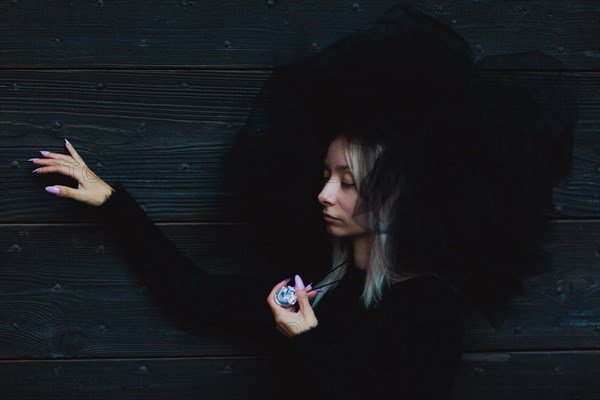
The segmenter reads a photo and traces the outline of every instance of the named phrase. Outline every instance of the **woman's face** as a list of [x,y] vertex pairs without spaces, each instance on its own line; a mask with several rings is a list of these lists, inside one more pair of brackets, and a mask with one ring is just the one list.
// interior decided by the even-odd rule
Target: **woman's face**
[[365,200],[360,197],[353,176],[350,171],[344,152],[345,139],[338,136],[329,146],[324,163],[324,186],[318,196],[319,202],[324,206],[323,210],[327,226],[327,231],[334,236],[342,237],[363,235],[369,232],[368,217]]

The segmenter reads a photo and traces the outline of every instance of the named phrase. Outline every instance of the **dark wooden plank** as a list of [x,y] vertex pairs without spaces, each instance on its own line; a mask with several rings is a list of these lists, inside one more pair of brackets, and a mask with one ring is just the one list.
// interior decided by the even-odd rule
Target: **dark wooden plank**
[[[0,229],[0,266],[0,359],[31,358],[51,358],[230,355],[255,354],[269,350],[268,346],[240,339],[233,333],[226,334],[210,326],[191,331],[175,324],[146,293],[105,230],[95,225],[2,225]],[[505,315],[501,324],[494,328],[478,314],[469,314],[465,333],[466,349],[472,351],[542,349],[600,348],[600,297],[597,289],[600,284],[600,268],[598,246],[600,239],[600,221],[573,221],[556,223],[556,239],[546,247],[554,259],[554,265],[549,272],[526,282],[525,293],[514,300],[512,309]],[[248,253],[238,245],[244,231],[233,225],[183,224],[167,224],[160,226],[180,249],[198,264],[218,272],[251,273],[247,266]],[[270,326],[265,335],[278,334]]]
[[[25,399],[62,399],[80,400],[85,399],[145,399],[247,399],[270,398],[270,394],[283,390],[283,384],[286,380],[279,373],[276,365],[271,358],[185,358],[157,359],[148,358],[144,359],[120,359],[68,361],[0,361],[0,387],[4,398]],[[280,379],[273,379],[279,375]]]
[[[0,241],[7,250],[2,252],[0,276],[0,358],[58,358],[106,356],[113,354],[121,356],[207,355],[255,354],[270,350],[268,344],[250,342],[216,326],[208,325],[195,329],[181,326],[153,301],[147,290],[128,267],[127,261],[104,228],[92,225],[78,226],[42,225],[2,225],[0,231],[5,233]],[[237,226],[194,224],[168,224],[165,230],[182,252],[204,268],[219,273],[252,273],[247,268],[251,255],[240,246],[239,242],[244,236],[243,229]],[[281,336],[270,325],[264,335]]]
[[[32,176],[33,166],[25,160],[39,155],[38,150],[65,152],[62,137],[68,137],[92,169],[107,182],[122,181],[137,200],[145,205],[149,215],[158,220],[189,219],[227,220],[228,216],[222,206],[225,194],[220,186],[222,169],[220,159],[230,147],[247,118],[252,102],[269,73],[246,71],[210,71],[194,72],[152,71],[87,72],[77,71],[12,71],[4,73],[0,82],[2,146],[0,150],[0,177],[3,189],[0,199],[0,220],[7,222],[37,222],[80,221],[84,216],[70,200],[53,198],[42,189],[49,184],[74,184],[68,177],[61,180],[56,176]],[[598,132],[600,128],[600,75],[596,73],[568,73],[572,77],[578,77],[580,84],[573,87],[580,109],[580,117],[575,134],[573,171],[569,178],[555,188],[554,195],[556,205],[562,217],[584,217],[597,216],[600,209],[600,187],[597,176],[600,166]],[[557,73],[512,72],[525,75],[532,88],[549,79],[558,79]]]
[[[5,1],[0,4],[0,68],[29,67],[124,67],[141,66],[214,67],[223,68],[236,67],[269,68],[286,62],[299,55],[304,56],[318,51],[341,37],[367,26],[397,1],[388,0],[375,2],[315,1],[240,2],[236,0],[218,1],[145,1],[143,7],[128,1],[65,2],[54,0],[42,2]],[[599,3],[595,1],[565,2],[561,0],[511,1],[491,2],[463,0],[441,2],[434,0],[411,0],[403,2],[421,5],[426,12],[452,26],[471,43],[478,56],[540,49],[563,60],[569,68],[598,70]]]
[[[125,399],[188,399],[192,398],[213,399],[241,399],[270,398],[281,391],[284,384],[290,380],[282,378],[275,358],[208,358],[158,359],[142,359],[67,360],[55,361],[0,361],[1,378],[0,389],[6,398],[49,399],[94,399],[98,398]],[[522,400],[588,400],[597,399],[598,387],[597,378],[600,373],[599,351],[582,351],[576,352],[468,353],[464,355],[457,377],[453,398],[457,400],[504,400],[509,399]]]
[[566,352],[523,352],[501,353],[472,353],[464,354],[454,390],[453,400],[469,399],[502,400],[554,400],[597,399],[600,388],[598,381],[600,374],[600,351],[568,351]]

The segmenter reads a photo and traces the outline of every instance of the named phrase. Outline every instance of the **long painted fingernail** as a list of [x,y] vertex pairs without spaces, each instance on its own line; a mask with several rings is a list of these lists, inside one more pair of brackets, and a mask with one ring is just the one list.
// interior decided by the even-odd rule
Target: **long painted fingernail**
[[55,194],[55,195],[60,193],[60,189],[58,187],[52,186],[47,186],[49,187],[45,187],[45,190],[50,193]]
[[64,137],[65,142],[67,145],[72,147],[71,143],[65,138]]
[[305,289],[304,283],[299,275],[295,275],[295,289],[297,290],[301,290]]
[[40,151],[40,153],[44,156],[46,156],[51,152],[47,151]]
[[44,167],[40,167],[35,169],[31,172],[34,173],[36,173],[37,172]]
[[284,283],[288,283],[291,279],[292,278],[287,278],[289,279],[285,279],[284,281],[281,282]]
[[32,158],[27,161],[37,161],[40,159],[38,158]]

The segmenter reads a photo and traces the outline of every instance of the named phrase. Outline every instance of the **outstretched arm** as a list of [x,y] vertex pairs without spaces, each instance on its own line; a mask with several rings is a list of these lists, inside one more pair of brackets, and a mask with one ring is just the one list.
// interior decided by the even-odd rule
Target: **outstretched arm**
[[138,205],[121,184],[111,187],[90,170],[71,144],[65,138],[65,146],[70,155],[42,151],[43,158],[30,159],[39,167],[33,171],[39,174],[59,173],[78,180],[78,188],[57,185],[46,187],[47,191],[61,197],[66,197],[96,207],[114,235],[115,239],[131,261],[132,267],[141,280],[161,301],[175,317],[189,323],[215,321],[233,324],[237,329],[244,328],[242,324],[274,330],[272,316],[263,299],[273,283],[282,279],[264,275],[245,277],[211,273],[204,271],[179,251]]
[[110,228],[115,239],[128,257],[135,272],[149,289],[176,317],[187,322],[201,322],[205,320],[219,321],[235,324],[261,324],[273,331],[273,319],[264,302],[264,293],[270,289],[273,279],[269,276],[244,277],[208,272],[203,270],[182,253],[176,247],[152,221],[121,184],[116,184],[114,194],[99,207],[99,211]]

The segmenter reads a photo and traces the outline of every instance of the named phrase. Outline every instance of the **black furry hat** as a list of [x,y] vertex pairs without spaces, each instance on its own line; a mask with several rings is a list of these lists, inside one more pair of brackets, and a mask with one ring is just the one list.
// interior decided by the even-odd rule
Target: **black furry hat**
[[553,184],[570,172],[572,139],[577,112],[564,77],[533,81],[530,76],[513,70],[564,68],[561,62],[538,51],[484,58],[476,64],[468,43],[453,30],[414,7],[399,5],[389,10],[369,28],[339,40],[312,57],[291,63],[276,70],[265,84],[243,131],[227,158],[230,189],[235,191],[230,210],[254,226],[253,245],[263,250],[268,242],[268,255],[274,267],[293,272],[314,268],[327,272],[330,250],[316,194],[321,190],[322,164],[329,142],[339,134],[366,146],[382,144],[385,149],[359,190],[375,213],[399,191],[386,232],[394,236],[394,251],[399,265],[417,272],[430,271],[444,276],[461,289],[465,298],[489,310],[506,303],[520,288],[520,277],[549,264],[540,244],[549,235]]

